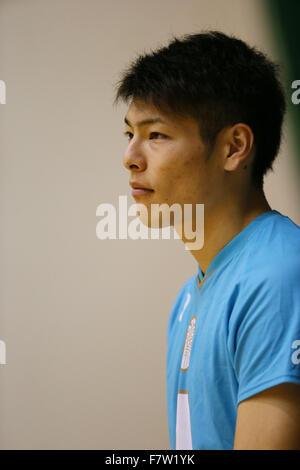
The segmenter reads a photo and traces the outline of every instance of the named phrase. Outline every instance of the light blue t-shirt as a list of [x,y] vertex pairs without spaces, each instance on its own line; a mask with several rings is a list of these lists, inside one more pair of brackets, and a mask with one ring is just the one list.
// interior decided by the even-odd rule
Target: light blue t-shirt
[[258,216],[228,243],[213,259],[204,276],[198,264],[198,273],[186,282],[176,297],[168,322],[167,377],[167,397],[169,432],[171,449],[220,449],[233,449],[237,409],[240,402],[268,388],[284,382],[300,383],[300,228],[290,218],[273,209]]

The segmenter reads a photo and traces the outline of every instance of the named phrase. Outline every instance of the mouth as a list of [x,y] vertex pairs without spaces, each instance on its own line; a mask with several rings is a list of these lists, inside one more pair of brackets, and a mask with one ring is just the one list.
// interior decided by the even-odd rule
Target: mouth
[[132,187],[132,196],[136,196],[149,195],[149,194],[154,192],[154,190],[150,188],[144,187],[141,183],[135,182],[131,181],[133,182],[130,182],[130,186]]
[[155,191],[151,189],[141,188],[133,188],[132,191],[132,196],[138,196],[145,195],[149,195],[149,194],[154,192]]

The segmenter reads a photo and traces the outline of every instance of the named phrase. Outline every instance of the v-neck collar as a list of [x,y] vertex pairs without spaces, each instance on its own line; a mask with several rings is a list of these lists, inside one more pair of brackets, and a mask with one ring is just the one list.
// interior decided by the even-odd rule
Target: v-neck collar
[[247,242],[249,238],[255,231],[260,223],[266,219],[276,214],[281,214],[277,210],[273,210],[262,213],[254,219],[240,232],[226,245],[221,249],[213,259],[204,274],[198,264],[198,276],[201,283],[210,273],[211,273],[225,263],[243,248]]

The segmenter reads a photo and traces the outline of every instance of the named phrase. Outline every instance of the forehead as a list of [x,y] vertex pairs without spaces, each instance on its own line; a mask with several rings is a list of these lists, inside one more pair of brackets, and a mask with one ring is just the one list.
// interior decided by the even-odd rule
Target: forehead
[[133,126],[143,125],[143,122],[148,123],[154,122],[158,122],[174,129],[182,130],[185,129],[191,131],[198,131],[198,124],[196,120],[190,117],[186,116],[182,116],[171,112],[163,111],[157,108],[153,104],[138,100],[132,100],[125,116],[124,121],[129,124]]

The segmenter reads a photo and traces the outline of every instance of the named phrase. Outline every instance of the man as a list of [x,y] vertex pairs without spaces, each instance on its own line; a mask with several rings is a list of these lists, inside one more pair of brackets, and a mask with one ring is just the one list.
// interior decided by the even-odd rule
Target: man
[[[127,102],[132,98],[125,120],[129,141],[124,156],[124,165],[130,172],[130,181],[136,201],[151,209],[151,204],[204,204],[204,244],[201,250],[190,250],[198,265],[197,273],[187,281],[177,295],[168,323],[167,390],[170,442],[173,449],[300,449],[300,295],[299,290],[300,268],[300,228],[290,219],[269,206],[263,191],[263,177],[271,167],[280,147],[282,123],[285,111],[285,100],[276,65],[260,52],[242,41],[219,32],[211,31],[173,39],[168,46],[140,57],[127,69],[118,85],[115,104],[120,98]],[[183,231],[182,240],[187,242]]]

